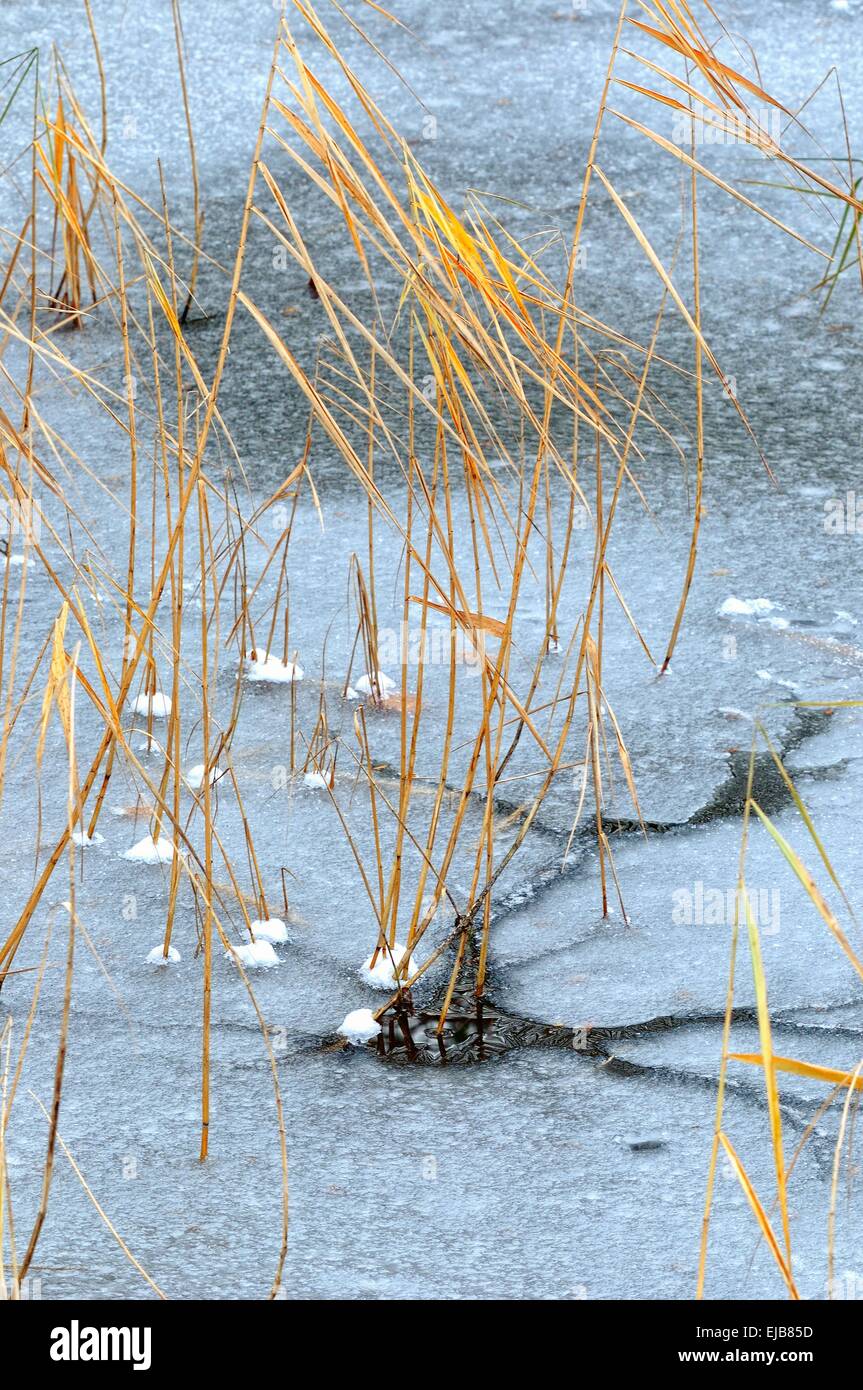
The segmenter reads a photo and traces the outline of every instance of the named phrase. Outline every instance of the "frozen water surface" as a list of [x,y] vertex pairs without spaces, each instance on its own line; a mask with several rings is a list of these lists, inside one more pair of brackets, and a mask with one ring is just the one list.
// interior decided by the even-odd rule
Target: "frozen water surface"
[[[346,1015],[382,1002],[357,973],[375,943],[375,921],[333,801],[337,799],[365,856],[373,850],[369,792],[347,754],[340,755],[331,793],[290,766],[291,703],[307,723],[324,684],[331,727],[351,740],[356,701],[343,699],[354,622],[346,604],[348,557],[366,545],[366,509],[333,452],[318,450],[313,469],[325,523],[304,495],[292,542],[290,652],[304,680],[247,684],[233,757],[273,915],[289,925],[273,966],[252,976],[282,1082],[290,1166],[290,1245],[284,1285],[289,1298],[686,1298],[693,1295],[732,933],[710,908],[734,887],[740,838],[739,767],[759,715],[787,762],[851,899],[861,878],[862,723],[848,708],[803,726],[791,701],[855,699],[863,666],[861,537],[825,529],[825,503],[844,496],[859,467],[861,325],[852,285],[841,285],[825,320],[803,292],[817,277],[809,252],[708,189],[701,204],[703,314],[708,339],[736,387],[777,478],[772,483],[719,387],[708,386],[705,518],[689,609],[669,675],[658,682],[619,609],[607,609],[603,679],[631,755],[648,834],[641,835],[620,777],[608,826],[627,914],[599,915],[596,853],[582,829],[569,844],[581,779],[562,774],[494,895],[490,993],[500,1007],[541,1022],[623,1029],[664,1016],[672,1026],[628,1034],[609,1045],[620,1067],[573,1050],[528,1049],[476,1068],[390,1068],[363,1052],[321,1050]],[[279,1249],[281,1181],[272,1079],[255,1012],[232,961],[215,951],[211,1158],[198,1164],[201,969],[192,901],[181,894],[170,970],[146,961],[161,936],[170,867],[120,859],[151,827],[133,814],[141,779],[118,765],[96,843],[80,848],[77,909],[90,943],[80,938],[60,1131],[95,1194],[141,1263],[172,1297],[254,1298],[267,1292]],[[472,187],[515,200],[502,214],[523,239],[563,229],[550,264],[562,268],[617,7],[597,0],[573,14],[564,0],[515,5],[403,2],[396,8],[415,35],[367,19],[427,110],[349,34],[344,49],[455,207]],[[753,830],[749,866],[781,1053],[851,1071],[863,1053],[860,983],[764,831]],[[186,5],[188,70],[206,216],[204,246],[219,261],[232,257],[275,24],[269,6]],[[161,156],[175,219],[190,223],[189,173],[171,30],[162,5],[94,4],[109,82],[114,169],[154,202]],[[674,451],[646,438],[639,476],[653,513],[625,494],[610,555],[615,577],[655,655],[663,654],[686,566],[690,501]],[[734,6],[733,25],[755,44],[765,85],[794,105],[839,61],[853,145],[863,136],[862,18],[807,1],[794,7],[748,0]],[[239,315],[220,403],[246,469],[244,508],[249,515],[294,468],[305,441],[306,409],[250,319]],[[36,1207],[47,1125],[30,1092],[49,1101],[62,1000],[66,888],[61,875],[38,911],[15,966],[36,966],[53,923],[42,1001],[14,1111],[7,1156],[19,1230]],[[61,1155],[34,1272],[48,1297],[147,1297]],[[606,199],[589,208],[579,290],[584,307],[645,341],[658,307],[658,284]],[[36,806],[29,764],[7,768],[0,880],[9,925],[63,825],[65,788]],[[678,233],[678,170],[622,123],[607,120],[601,163],[666,258]],[[735,1177],[720,1170],[707,1293],[716,1298],[781,1296],[781,1285]],[[833,1114],[796,1164],[791,1189],[803,1295],[823,1298]],[[275,269],[270,237],[253,227],[247,271],[258,304],[307,358],[325,324],[298,268]],[[296,194],[295,213],[328,278],[360,308],[368,295],[344,230],[273,150],[272,169]],[[46,394],[41,408],[93,463],[100,481],[123,496],[129,467],[115,430],[83,395]],[[733,1062],[726,1125],[761,1194],[773,1196],[761,1073]],[[189,334],[205,374],[212,371],[224,320],[224,278],[205,263]],[[428,666],[417,777],[435,777],[447,708],[448,672]],[[515,677],[525,679],[545,634],[545,576],[528,577],[516,624]],[[537,761],[525,738],[499,788],[500,854],[513,840]],[[28,670],[56,615],[57,591],[31,564],[19,667]],[[380,522],[376,562],[381,626],[401,621],[401,545]],[[82,10],[63,14],[63,51],[88,110],[99,98]],[[52,9],[13,1],[3,8],[8,52],[56,38]],[[398,798],[399,713],[366,709],[382,789]],[[485,807],[475,798],[447,881],[457,907],[465,906]],[[581,609],[592,560],[589,529],[561,598],[559,629],[565,647]],[[481,683],[463,668],[450,783],[460,785]],[[780,1078],[790,1145],[826,1092],[810,1080]],[[165,719],[148,724],[146,699],[135,718],[140,765],[158,779]],[[860,1202],[855,1191],[839,1226],[838,1267],[860,1267]],[[220,836],[242,857],[242,823],[218,776],[212,789]],[[73,346],[81,365],[123,377],[102,359],[107,339],[97,320]],[[69,491],[103,548],[112,544],[95,492],[78,479]],[[780,831],[815,867],[797,812],[782,799],[769,809]],[[0,1012],[24,1026],[30,976],[6,982]],[[807,236],[819,227],[813,208],[780,194],[773,208]],[[765,177],[747,150],[717,151],[722,177]],[[228,716],[237,657],[227,653],[214,692],[217,719]],[[745,938],[738,952],[736,1004],[751,1009],[754,991]],[[455,497],[456,555],[470,565],[468,504]],[[836,140],[835,111],[815,102],[808,121],[819,140]],[[404,480],[384,460],[380,474],[395,514],[405,509]],[[117,632],[116,602],[108,591],[89,603],[93,621]],[[757,1027],[749,1015],[734,1022],[734,1048],[758,1052]],[[690,386],[668,371],[660,389],[683,414]],[[101,729],[82,700],[76,733],[83,748]],[[423,944],[439,945],[453,926],[446,904]],[[449,974],[445,955],[418,992],[427,999]],[[248,542],[252,574],[278,535]],[[50,729],[46,766],[65,765],[58,729]],[[683,325],[670,326],[669,344],[692,362]],[[419,881],[419,856],[405,855],[405,894]],[[182,755],[203,781],[198,733]],[[235,947],[245,941],[237,909],[225,917]],[[678,436],[692,478],[693,441],[681,421]],[[557,675],[550,656],[539,689],[553,696]],[[498,480],[511,503],[518,487],[502,468]],[[727,600],[768,597],[770,612]],[[394,850],[392,822],[380,829],[386,856]]]

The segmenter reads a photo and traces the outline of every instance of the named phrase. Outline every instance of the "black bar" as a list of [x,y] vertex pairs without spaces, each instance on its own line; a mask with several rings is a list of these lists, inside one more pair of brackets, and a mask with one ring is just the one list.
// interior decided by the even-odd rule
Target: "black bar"
[[[0,1346],[18,1346],[30,1371],[62,1384],[71,1376],[179,1374],[226,1370],[225,1353],[250,1369],[280,1365],[286,1373],[311,1356],[319,1367],[342,1355],[346,1366],[374,1375],[384,1321],[360,1300],[339,1309],[324,1303],[323,1318],[357,1318],[355,1332],[320,1339],[310,1327],[302,1303],[292,1306],[289,1296],[269,1302],[63,1302],[31,1301],[5,1304],[0,1319]],[[764,1374],[799,1366],[822,1375],[846,1366],[861,1323],[859,1302],[838,1300],[829,1302],[717,1302],[567,1301],[564,1308],[547,1301],[525,1304],[528,1320],[539,1316],[549,1336],[522,1347],[539,1374],[563,1360],[610,1377],[678,1371],[690,1378],[710,1366],[727,1372],[755,1366]],[[450,1332],[473,1343],[477,1335],[483,1335],[484,1361],[491,1364],[523,1335],[519,1326],[522,1304],[507,1303],[505,1332],[498,1324],[499,1305],[492,1305],[488,1324],[483,1302],[443,1301],[409,1316],[409,1334],[400,1349],[416,1370],[434,1345],[449,1345]],[[405,1328],[398,1308],[392,1310],[395,1341],[404,1338]],[[101,1359],[87,1359],[95,1350]]]

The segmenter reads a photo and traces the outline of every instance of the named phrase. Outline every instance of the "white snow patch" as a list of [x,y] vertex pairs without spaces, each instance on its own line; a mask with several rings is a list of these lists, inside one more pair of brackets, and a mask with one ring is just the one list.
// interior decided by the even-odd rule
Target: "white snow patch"
[[122,857],[128,860],[150,864],[171,862],[174,855],[174,848],[173,841],[168,837],[161,834],[156,842],[151,835],[147,835],[134,845],[123,853]]
[[155,965],[163,968],[169,965],[179,963],[181,960],[180,952],[173,946],[169,946],[168,950],[167,959],[164,953],[164,946],[161,944],[152,949],[148,954],[146,958],[147,963]]
[[733,595],[725,599],[719,609],[719,615],[724,616],[750,616],[763,617],[775,610],[776,605],[767,598],[745,599],[740,599]]
[[251,922],[251,929],[256,941],[274,944],[283,944],[288,942],[289,938],[287,927],[281,919],[272,918],[264,920],[256,920]]
[[83,847],[100,844],[104,842],[104,836],[98,832],[94,832],[92,836],[85,831],[79,829],[72,832],[72,841],[76,846]]
[[354,701],[360,699],[360,693],[354,687],[349,685],[346,690],[345,694],[345,698],[350,701]]
[[[377,692],[383,698],[396,689],[396,682],[384,672],[378,671],[375,675]],[[372,677],[370,673],[364,673],[357,682],[356,691],[364,695],[371,695],[373,692]]]
[[153,719],[167,719],[171,712],[171,699],[159,692],[151,694],[142,693],[138,695],[133,704],[133,710],[135,714],[147,717],[151,710]]
[[[246,969],[270,968],[278,964],[278,958],[270,941],[260,940],[253,942],[248,942],[235,947],[235,955]],[[225,955],[230,959],[236,958],[229,952]]]
[[[203,785],[205,768],[203,764],[193,766],[186,772],[186,780],[190,788],[194,790],[200,789]],[[213,785],[222,774],[222,770],[217,766],[210,768],[209,779],[210,785]]]
[[[406,948],[397,942],[392,949],[392,954],[387,948],[379,951],[373,968],[372,965],[373,956],[369,956],[363,963],[358,973],[363,982],[375,988],[387,990],[394,988],[396,984],[393,967],[401,964],[406,953]],[[412,955],[408,962],[408,974],[413,975],[417,967]]]
[[291,662],[285,662],[271,654],[263,657],[246,659],[246,676],[250,681],[288,684],[304,679],[304,669]]
[[789,625],[788,619],[778,616],[774,616],[777,605],[767,598],[741,599],[733,595],[725,599],[718,610],[719,616],[728,617],[744,616],[764,620],[768,625],[778,629],[786,629]]
[[312,770],[305,773],[303,781],[305,786],[309,788],[328,788],[329,784],[328,779],[320,771]]
[[371,1009],[364,1008],[352,1011],[345,1018],[338,1031],[340,1035],[344,1037],[354,1046],[362,1046],[380,1033],[380,1024],[375,1020]]

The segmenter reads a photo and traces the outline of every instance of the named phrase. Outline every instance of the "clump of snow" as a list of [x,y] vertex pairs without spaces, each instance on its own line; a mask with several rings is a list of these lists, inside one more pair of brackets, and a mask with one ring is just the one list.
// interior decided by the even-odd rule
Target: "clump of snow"
[[138,695],[133,704],[133,710],[135,714],[146,717],[152,712],[152,717],[156,719],[167,719],[171,712],[171,698],[159,692],[150,694],[144,693]]
[[348,1042],[355,1046],[362,1046],[380,1033],[380,1024],[375,1020],[371,1009],[364,1008],[352,1011],[345,1018],[338,1031],[340,1035],[346,1038]]
[[396,689],[396,683],[390,676],[378,670],[375,674],[376,690],[373,691],[372,677],[370,673],[364,673],[357,682],[356,690],[359,694],[368,695],[375,693],[382,697],[386,696]]
[[226,953],[228,959],[238,958],[241,964],[248,969],[270,968],[278,964],[278,958],[271,943],[260,939],[254,942],[243,943],[235,948],[235,953]]
[[305,773],[304,778],[304,785],[309,788],[328,788],[329,782],[326,776],[318,770],[310,770]]
[[720,616],[764,616],[774,610],[776,606],[767,598],[745,599],[740,599],[733,595],[725,599],[719,610]]
[[345,698],[350,701],[355,701],[360,699],[360,693],[352,686],[348,685],[345,694]]
[[172,839],[164,835],[160,835],[156,841],[149,834],[124,852],[122,857],[128,860],[150,864],[171,862],[174,855],[174,847]]
[[104,843],[104,836],[95,830],[91,836],[86,831],[78,829],[72,832],[71,839],[76,846],[84,847]]
[[152,949],[148,954],[146,959],[147,963],[162,967],[181,962],[180,952],[173,946],[168,947],[167,958],[164,952],[164,945],[160,944]]
[[773,679],[771,672],[765,669],[755,671],[756,676],[763,681],[769,681]]
[[251,922],[251,930],[256,940],[273,944],[283,944],[289,941],[288,929],[282,919],[271,918],[264,920],[256,920]]
[[[202,787],[204,779],[205,768],[203,764],[199,764],[190,768],[186,774],[186,780],[190,788],[194,790],[198,790]],[[215,766],[210,769],[209,778],[210,785],[213,785],[222,774],[222,770],[219,767]]]
[[785,629],[789,626],[788,619],[774,615],[778,606],[767,598],[741,599],[732,595],[723,601],[718,611],[720,617],[753,617],[757,619],[766,621],[769,626]]
[[251,681],[288,684],[304,679],[304,669],[291,662],[285,662],[274,656],[269,654],[262,657],[247,658],[245,665],[247,679]]
[[[388,948],[379,951],[374,966],[372,966],[373,956],[369,956],[360,967],[359,975],[362,980],[374,988],[389,990],[397,986],[393,967],[401,964],[406,954],[406,947],[396,942],[391,953]],[[413,975],[417,969],[415,960],[412,955],[408,962],[408,976]]]

